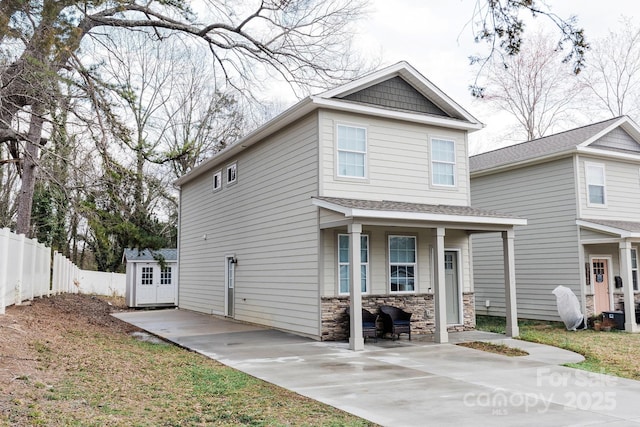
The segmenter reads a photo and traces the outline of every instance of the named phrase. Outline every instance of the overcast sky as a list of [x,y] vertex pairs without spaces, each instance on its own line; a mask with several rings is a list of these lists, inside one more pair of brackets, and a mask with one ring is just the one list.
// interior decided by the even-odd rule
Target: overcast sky
[[[405,59],[447,94],[488,126],[483,130],[472,134],[470,152],[479,151],[476,147],[484,145],[501,132],[500,128],[504,125],[504,119],[487,113],[487,109],[469,95],[468,87],[473,81],[475,75],[469,64],[468,56],[482,52],[483,44],[475,44],[469,23],[477,0],[371,0],[372,9],[368,19],[360,24],[361,32],[356,40],[363,53],[378,56],[382,59],[382,65],[389,65]],[[588,40],[602,36],[610,29],[615,29],[621,16],[640,18],[640,0],[610,0],[606,2],[593,0],[546,0],[554,12],[563,18],[573,15],[578,16],[578,25],[584,28]],[[528,30],[542,24],[549,29],[553,28],[545,17],[539,17],[529,24]]]

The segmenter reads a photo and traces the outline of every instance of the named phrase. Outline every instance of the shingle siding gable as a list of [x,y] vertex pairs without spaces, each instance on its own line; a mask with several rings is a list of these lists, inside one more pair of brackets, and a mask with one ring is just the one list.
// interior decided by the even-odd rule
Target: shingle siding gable
[[355,102],[375,105],[383,107],[448,117],[451,117],[400,77],[394,77],[387,80],[343,97],[342,99]]
[[595,147],[603,149],[607,149],[617,151],[640,153],[640,144],[627,133],[624,129],[617,128],[590,144],[591,147]]

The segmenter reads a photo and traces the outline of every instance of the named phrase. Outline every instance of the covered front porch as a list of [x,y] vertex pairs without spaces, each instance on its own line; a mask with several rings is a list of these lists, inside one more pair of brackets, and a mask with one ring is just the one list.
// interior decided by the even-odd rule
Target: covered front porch
[[638,249],[640,245],[640,222],[593,219],[581,219],[576,222],[580,230],[580,255],[581,265],[585,265],[585,274],[581,275],[582,305],[588,315],[609,311],[623,311],[625,319],[624,329],[628,332],[640,332],[636,314],[640,300],[640,294],[638,286]]
[[[464,318],[475,315],[466,312],[467,307],[473,308],[473,292],[470,235],[474,233],[501,233],[503,242],[504,278],[508,336],[518,336],[514,260],[514,225],[526,225],[526,220],[508,215],[463,206],[434,205],[385,201],[372,201],[340,198],[316,197],[312,202],[320,208],[322,296],[348,299],[349,317],[349,349],[361,351],[364,347],[362,328],[363,293],[367,308],[377,301],[419,300],[421,309],[420,318],[429,317],[432,321],[434,341],[438,343],[449,342],[449,328],[466,324]],[[456,314],[456,304],[462,309]],[[323,310],[322,317],[330,314]]]

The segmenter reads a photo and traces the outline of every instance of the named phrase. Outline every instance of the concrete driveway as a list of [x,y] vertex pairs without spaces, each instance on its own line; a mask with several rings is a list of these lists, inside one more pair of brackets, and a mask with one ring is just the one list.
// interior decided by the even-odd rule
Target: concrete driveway
[[173,309],[119,313],[113,315],[151,333],[219,361],[238,370],[385,426],[543,426],[619,426],[640,425],[640,382],[562,367],[558,364],[581,361],[583,356],[552,347],[507,339],[500,335],[480,332],[449,334],[452,341],[490,340],[525,349],[531,355],[522,357],[506,357],[449,344],[435,344],[427,341],[389,340],[367,341],[364,352],[353,352],[347,349],[347,344],[338,342],[318,342],[291,334],[182,310]]

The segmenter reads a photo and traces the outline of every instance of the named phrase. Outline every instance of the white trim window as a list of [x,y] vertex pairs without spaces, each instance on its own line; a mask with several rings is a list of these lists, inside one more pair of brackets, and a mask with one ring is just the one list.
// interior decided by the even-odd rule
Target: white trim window
[[337,174],[339,177],[360,178],[366,178],[367,136],[366,128],[353,126],[341,125],[337,125],[336,129],[337,141]]
[[237,163],[230,164],[232,165],[227,166],[227,184],[231,184],[236,182],[237,180]]
[[588,206],[606,206],[606,193],[605,170],[604,164],[585,162],[585,167],[586,183]]
[[[349,257],[350,235],[346,234],[338,234],[338,253],[339,275],[339,294],[349,294],[350,292],[349,286],[350,282]],[[368,293],[369,249],[369,240],[368,235],[361,234],[361,293]]]
[[222,188],[222,171],[220,170],[213,174],[213,190],[216,191]]
[[455,142],[451,140],[432,138],[431,141],[431,154],[432,184],[436,186],[445,186],[452,187],[456,185],[456,181],[455,177],[456,173],[456,165]]
[[389,236],[389,273],[390,293],[415,292],[417,265],[417,247],[416,236]]
[[166,266],[161,269],[160,274],[160,284],[163,285],[171,285],[172,283],[172,267],[170,266]]
[[633,290],[636,291],[638,290],[638,270],[637,249],[632,247],[631,252],[631,266]]

